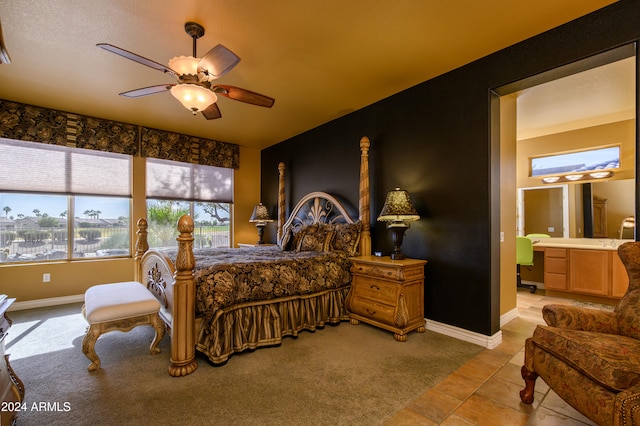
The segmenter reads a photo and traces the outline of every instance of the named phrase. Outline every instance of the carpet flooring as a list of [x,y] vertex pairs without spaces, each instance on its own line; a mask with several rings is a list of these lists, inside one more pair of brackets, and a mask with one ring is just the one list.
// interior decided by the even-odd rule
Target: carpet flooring
[[482,347],[432,332],[410,333],[407,342],[395,342],[392,333],[364,324],[354,326],[346,322],[283,340],[281,345],[235,355],[223,366],[211,366],[203,356],[198,356],[199,367],[193,374],[177,379],[167,374],[170,350],[168,335],[160,344],[161,354],[151,356],[147,350],[154,333],[150,327],[139,327],[128,333],[113,332],[102,335],[95,346],[102,363],[100,370],[91,373],[86,370],[89,360],[81,353],[81,342],[87,325],[80,314],[80,303],[56,307],[10,312],[9,316],[14,322],[8,337],[7,348],[12,366],[26,386],[25,408],[18,417],[18,425],[245,425],[380,425],[416,398],[482,351]]

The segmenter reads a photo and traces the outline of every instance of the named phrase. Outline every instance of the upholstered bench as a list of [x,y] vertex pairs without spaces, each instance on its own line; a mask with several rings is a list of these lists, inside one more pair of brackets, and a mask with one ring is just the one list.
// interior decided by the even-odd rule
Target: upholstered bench
[[140,325],[151,325],[155,330],[155,336],[150,347],[151,354],[156,354],[160,352],[158,345],[165,333],[165,325],[158,313],[161,303],[139,282],[132,281],[97,285],[89,288],[85,293],[85,302],[81,312],[89,324],[88,329],[82,343],[83,353],[92,361],[88,368],[89,371],[96,371],[100,366],[100,360],[95,351],[95,344],[100,335],[112,331],[118,331],[127,332]]

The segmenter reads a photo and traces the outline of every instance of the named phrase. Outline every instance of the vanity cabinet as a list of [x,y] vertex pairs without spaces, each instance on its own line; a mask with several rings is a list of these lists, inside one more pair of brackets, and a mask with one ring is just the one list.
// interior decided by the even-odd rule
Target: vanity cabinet
[[545,289],[565,291],[568,289],[568,249],[560,248],[546,248],[544,252],[544,279]]
[[578,293],[599,296],[621,298],[624,294],[628,286],[628,277],[625,269],[616,251],[612,250],[570,249],[570,291]]
[[601,249],[544,247],[544,281],[545,289],[553,291],[610,298],[621,298],[625,293],[628,286],[628,276],[616,250],[607,250]]

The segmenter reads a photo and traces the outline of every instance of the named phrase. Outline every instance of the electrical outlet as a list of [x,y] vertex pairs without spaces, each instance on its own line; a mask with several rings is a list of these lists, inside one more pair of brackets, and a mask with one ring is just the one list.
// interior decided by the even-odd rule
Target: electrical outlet
[[51,274],[49,273],[44,273],[43,276],[43,283],[47,283],[51,281]]

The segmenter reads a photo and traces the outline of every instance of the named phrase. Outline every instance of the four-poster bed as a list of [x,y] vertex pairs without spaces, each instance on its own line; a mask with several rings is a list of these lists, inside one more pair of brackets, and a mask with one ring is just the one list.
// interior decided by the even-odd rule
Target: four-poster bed
[[168,373],[173,376],[186,376],[196,369],[195,350],[203,352],[213,364],[224,363],[233,353],[279,343],[284,335],[296,336],[300,330],[313,330],[326,324],[349,320],[345,305],[351,282],[349,257],[356,254],[367,255],[371,253],[368,154],[370,143],[366,136],[360,140],[361,158],[359,192],[358,220],[352,220],[347,208],[331,195],[323,192],[312,192],[301,199],[286,218],[284,164],[279,164],[277,246],[265,249],[211,249],[193,252],[193,220],[187,215],[178,220],[178,249],[170,252],[150,250],[147,241],[147,220],[138,220],[136,251],[136,280],[146,285],[161,303],[160,315],[166,324],[171,336],[171,362]]

